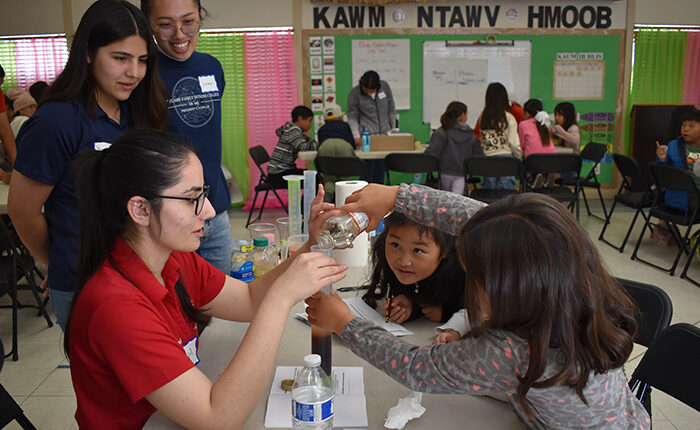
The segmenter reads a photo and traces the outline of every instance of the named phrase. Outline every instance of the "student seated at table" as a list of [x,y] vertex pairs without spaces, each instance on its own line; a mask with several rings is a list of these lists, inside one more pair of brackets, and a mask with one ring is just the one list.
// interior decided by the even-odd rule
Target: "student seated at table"
[[476,138],[472,129],[467,124],[467,105],[458,101],[452,101],[447,106],[445,111],[440,118],[441,126],[431,135],[429,145],[425,152],[430,153],[438,157],[440,161],[440,169],[441,189],[448,190],[458,194],[464,194],[465,182],[463,162],[466,158],[484,155],[480,140]]
[[303,174],[303,170],[296,167],[295,162],[298,152],[316,150],[318,145],[316,141],[309,136],[313,121],[313,112],[306,106],[301,105],[296,107],[292,110],[291,117],[291,122],[287,122],[276,130],[276,134],[279,139],[277,144],[272,153],[267,167],[268,177],[273,184],[281,186],[287,182],[282,177],[291,174]]
[[325,123],[318,130],[317,134],[319,146],[319,149],[326,140],[330,138],[334,138],[343,140],[350,144],[352,150],[356,149],[355,142],[349,124],[343,120],[343,114],[342,109],[338,104],[332,103],[327,103],[324,110]]
[[580,130],[577,124],[575,106],[569,102],[563,102],[556,105],[554,111],[555,125],[551,126],[550,131],[552,135],[557,141],[559,146],[566,147],[572,149],[574,153],[578,153],[581,140]]
[[[686,169],[692,174],[699,188],[700,188],[700,164],[698,161],[700,158],[700,110],[695,109],[691,111],[686,112],[682,118],[681,135],[675,139],[669,142],[666,146],[656,143],[657,147],[656,149],[657,161],[661,163]],[[693,201],[689,202],[689,197],[687,191],[667,190],[664,196],[664,201],[667,206],[683,210],[696,207],[699,202]]]
[[[227,276],[194,252],[199,247],[204,222],[215,215],[203,177],[203,168],[192,146],[177,135],[164,131],[144,129],[124,133],[106,150],[88,152],[80,161],[78,179],[81,235],[76,288],[63,346],[70,359],[71,375],[77,399],[76,419],[80,428],[101,429],[141,428],[155,409],[185,428],[241,428],[258,403],[269,382],[290,307],[322,287],[343,279],[345,268],[323,254],[309,252],[310,242],[266,275],[248,284]],[[210,317],[251,322],[230,364],[216,381],[210,381],[197,367],[198,323],[205,324]],[[341,213],[322,201],[323,191],[321,186],[310,217],[311,239],[318,235],[326,218]]]
[[372,220],[378,220],[393,207],[412,218],[458,234],[456,250],[466,273],[465,295],[471,330],[459,341],[426,347],[413,345],[393,336],[383,329],[354,317],[340,297],[318,293],[306,300],[310,323],[336,332],[353,352],[410,389],[432,393],[505,396],[519,418],[529,429],[574,428],[647,429],[651,427],[649,415],[629,389],[622,367],[631,353],[636,329],[635,306],[614,278],[606,271],[596,248],[587,233],[564,206],[549,196],[533,193],[511,195],[473,213],[474,201],[456,194],[415,185],[392,187],[371,184],[348,198],[342,210],[366,212]]
[[[464,272],[460,265],[454,248],[455,240],[454,235],[436,228],[428,226],[397,211],[384,218],[385,229],[378,237],[372,250],[372,262],[373,270],[369,290],[363,297],[366,303],[374,308],[379,300],[385,311],[389,307],[390,318],[398,324],[423,316],[434,322],[445,322],[458,310],[464,306]],[[475,210],[481,207],[482,203],[474,201]]]

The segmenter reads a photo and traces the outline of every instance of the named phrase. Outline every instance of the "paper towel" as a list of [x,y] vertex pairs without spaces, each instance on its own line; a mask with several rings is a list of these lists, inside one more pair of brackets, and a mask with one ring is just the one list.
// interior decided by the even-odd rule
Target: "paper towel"
[[[367,232],[363,232],[354,240],[352,248],[340,249],[334,250],[334,259],[340,263],[345,264],[351,267],[366,266],[368,260],[369,246],[369,240]],[[367,185],[366,181],[356,180],[358,181],[340,181],[335,183],[335,202],[336,206],[344,205],[346,197]]]

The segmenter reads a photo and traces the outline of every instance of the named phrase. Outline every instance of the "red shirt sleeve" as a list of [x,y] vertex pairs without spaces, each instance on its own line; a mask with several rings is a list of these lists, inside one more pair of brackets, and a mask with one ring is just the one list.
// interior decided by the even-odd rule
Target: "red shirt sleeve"
[[4,94],[2,90],[0,88],[0,113],[6,112],[6,106]]
[[517,103],[513,101],[510,102],[511,112],[512,114],[516,120],[517,123],[523,122],[524,118],[524,112],[522,107]]

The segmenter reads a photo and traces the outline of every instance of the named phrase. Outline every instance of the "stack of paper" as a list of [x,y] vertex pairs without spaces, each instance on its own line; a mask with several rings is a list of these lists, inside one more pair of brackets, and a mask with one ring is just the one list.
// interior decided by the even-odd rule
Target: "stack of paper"
[[[343,299],[348,306],[351,313],[356,317],[369,321],[382,328],[388,331],[395,336],[402,336],[413,335],[413,332],[392,321],[386,322],[384,315],[380,315],[377,311],[368,305],[358,296]],[[308,323],[308,316],[305,312],[295,314],[296,317],[301,320]]]
[[[365,397],[364,392],[363,371],[362,367],[343,367],[339,366],[332,368],[334,388],[334,427],[367,427],[368,423]],[[291,391],[282,391],[281,386],[282,379],[294,379],[302,367],[286,366],[278,366],[273,379],[267,406],[265,421],[265,427],[292,427],[291,416]]]

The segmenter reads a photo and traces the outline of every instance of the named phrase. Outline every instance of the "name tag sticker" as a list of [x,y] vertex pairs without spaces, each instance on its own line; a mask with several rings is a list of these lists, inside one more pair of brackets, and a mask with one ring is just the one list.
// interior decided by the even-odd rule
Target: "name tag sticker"
[[202,75],[198,77],[200,86],[202,93],[215,92],[219,91],[216,80],[214,75]]
[[385,98],[386,96],[387,95],[383,92],[379,92],[378,95],[378,97],[380,100]]
[[196,336],[182,346],[186,354],[196,366],[200,361],[198,357],[197,350],[197,345],[198,337]]
[[94,149],[97,151],[101,151],[106,149],[110,147],[111,145],[111,143],[105,142],[94,142]]

